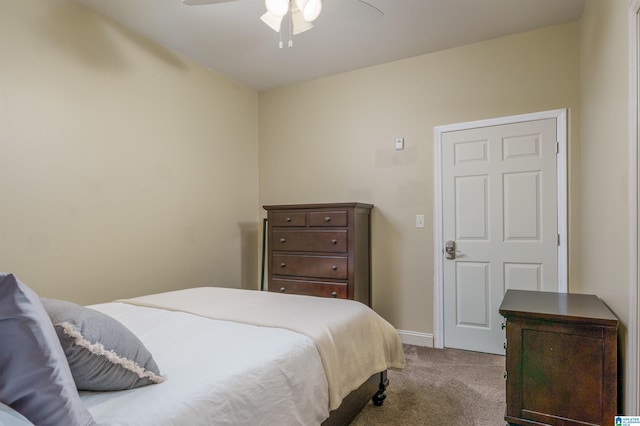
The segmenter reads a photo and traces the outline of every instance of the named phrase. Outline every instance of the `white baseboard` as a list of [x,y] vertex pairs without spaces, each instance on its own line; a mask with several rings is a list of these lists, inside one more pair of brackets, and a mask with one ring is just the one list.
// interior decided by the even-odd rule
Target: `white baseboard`
[[397,330],[400,337],[402,343],[411,345],[427,347],[434,347],[434,336],[433,334],[402,330]]

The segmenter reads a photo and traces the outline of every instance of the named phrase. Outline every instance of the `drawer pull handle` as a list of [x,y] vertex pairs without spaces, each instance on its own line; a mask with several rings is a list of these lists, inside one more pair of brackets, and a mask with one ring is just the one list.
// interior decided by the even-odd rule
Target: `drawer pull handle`
[[335,245],[336,243],[337,245],[337,240],[336,239],[332,239],[331,242],[331,244]]
[[284,293],[286,289],[284,288],[286,287],[281,287],[280,290],[280,292]]
[[285,243],[286,242],[286,238],[280,238],[280,243]]
[[332,265],[331,268],[334,272],[335,271],[339,268],[335,265]]
[[285,222],[291,222],[292,220],[292,218],[291,217],[287,217],[285,220],[287,221]]
[[324,220],[325,222],[329,222],[331,221],[331,217],[327,216],[325,218],[324,216]]
[[286,267],[286,263],[285,262],[281,262],[280,265],[282,268]]
[[337,298],[337,291],[336,293],[335,291],[331,293],[331,295],[333,298]]

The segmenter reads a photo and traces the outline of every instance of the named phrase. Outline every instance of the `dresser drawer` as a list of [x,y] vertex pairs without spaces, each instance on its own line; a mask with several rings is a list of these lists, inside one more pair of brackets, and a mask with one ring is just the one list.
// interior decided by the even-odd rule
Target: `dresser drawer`
[[281,227],[306,227],[306,214],[303,212],[274,212],[269,215],[268,219],[272,224],[272,226]]
[[347,298],[347,284],[332,283],[317,281],[303,281],[274,278],[271,283],[272,285],[269,287],[269,291],[296,294],[325,297],[331,297],[345,299]]
[[279,255],[273,254],[273,262],[271,266],[273,274],[280,275],[288,275],[312,277],[340,279],[347,279],[347,257],[321,256],[287,255]]
[[273,230],[273,240],[271,249],[275,251],[294,251],[321,252],[340,253],[347,252],[347,230],[317,231]]
[[343,227],[347,226],[347,211],[325,211],[323,212],[309,212],[309,227]]

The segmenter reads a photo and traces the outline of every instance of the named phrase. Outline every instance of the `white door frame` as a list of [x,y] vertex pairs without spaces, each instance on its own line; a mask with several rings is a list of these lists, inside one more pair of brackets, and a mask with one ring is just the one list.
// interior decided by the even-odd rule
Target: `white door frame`
[[434,299],[434,347],[439,348],[444,348],[444,276],[443,271],[444,263],[442,197],[442,134],[448,132],[476,128],[509,124],[527,121],[547,119],[556,119],[558,148],[557,164],[558,200],[558,231],[559,235],[558,256],[558,292],[567,292],[567,276],[568,272],[567,253],[567,115],[567,109],[554,110],[469,122],[438,126],[434,127],[434,194],[435,198],[434,203]]
[[630,0],[629,5],[629,137],[629,222],[631,238],[629,244],[629,275],[630,279],[629,286],[630,311],[628,337],[628,347],[626,358],[627,378],[626,383],[625,412],[631,415],[637,415],[640,408],[640,340],[638,336],[640,329],[640,262],[638,258],[640,251],[640,209],[638,203],[640,199],[640,173],[639,169],[640,159],[640,43],[640,0]]

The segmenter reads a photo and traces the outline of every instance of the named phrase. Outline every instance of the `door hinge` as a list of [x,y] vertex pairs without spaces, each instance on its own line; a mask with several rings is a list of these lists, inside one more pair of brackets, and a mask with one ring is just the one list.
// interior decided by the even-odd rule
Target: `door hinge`
[[560,146],[559,142],[556,142],[556,154],[559,154]]
[[561,244],[561,239],[560,234],[557,234],[557,245],[560,246]]

